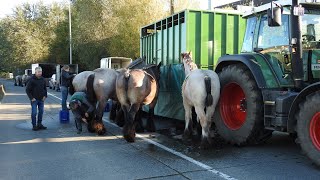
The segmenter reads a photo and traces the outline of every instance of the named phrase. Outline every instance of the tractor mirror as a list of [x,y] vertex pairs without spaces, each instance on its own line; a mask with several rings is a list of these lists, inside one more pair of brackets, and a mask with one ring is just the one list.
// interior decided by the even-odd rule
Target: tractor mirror
[[282,11],[280,7],[275,7],[268,9],[268,26],[273,27],[277,26],[281,26],[282,22],[281,19]]

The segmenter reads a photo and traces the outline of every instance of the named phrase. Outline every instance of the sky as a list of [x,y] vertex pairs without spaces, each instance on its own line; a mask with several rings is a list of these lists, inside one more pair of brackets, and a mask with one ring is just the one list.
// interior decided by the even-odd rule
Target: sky
[[[0,18],[2,18],[6,16],[4,15],[9,15],[13,13],[13,8],[24,3],[28,3],[33,4],[40,1],[41,0],[0,0]],[[68,0],[43,0],[41,1],[45,3],[43,4],[51,4],[53,2],[68,2]]]
[[[13,8],[24,3],[28,3],[27,2],[32,4],[41,1],[39,0],[0,0],[0,18],[6,17],[4,16],[12,14],[13,10]],[[212,2],[213,7],[225,4],[229,2],[233,2],[238,0],[211,0]],[[63,2],[67,3],[69,1],[67,0],[41,0],[46,4],[50,4],[53,2]],[[199,0],[199,1],[201,4],[201,8],[206,9],[208,9],[208,0]]]

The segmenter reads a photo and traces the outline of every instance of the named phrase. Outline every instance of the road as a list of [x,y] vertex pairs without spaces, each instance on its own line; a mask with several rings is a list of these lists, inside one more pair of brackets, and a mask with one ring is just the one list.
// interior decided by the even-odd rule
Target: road
[[[226,144],[215,146],[208,150],[201,150],[194,146],[183,143],[180,139],[157,133],[150,134],[146,133],[139,134],[135,143],[127,143],[122,137],[120,128],[109,122],[106,114],[104,119],[108,133],[104,136],[97,136],[86,131],[79,135],[77,133],[72,119],[69,124],[60,124],[58,117],[58,112],[60,108],[60,93],[49,90],[49,96],[45,103],[44,125],[48,126],[48,130],[33,132],[31,128],[30,112],[31,108],[23,87],[15,87],[11,81],[5,80],[0,80],[5,85],[7,94],[0,105],[0,178],[5,180],[14,179],[69,179],[173,179],[264,179],[320,179],[320,169],[312,165],[311,161],[302,154],[299,146],[286,134],[274,133],[272,138],[262,145],[243,147],[237,147]],[[158,121],[160,132],[164,132],[170,122]]]

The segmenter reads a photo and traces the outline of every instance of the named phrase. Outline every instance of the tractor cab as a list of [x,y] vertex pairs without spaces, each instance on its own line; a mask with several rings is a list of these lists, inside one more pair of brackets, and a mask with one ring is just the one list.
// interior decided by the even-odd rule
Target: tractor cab
[[[293,79],[302,79],[303,81],[301,89],[310,84],[320,80],[320,4],[316,3],[301,3],[296,5],[292,5],[292,1],[276,1],[269,4],[254,8],[250,12],[245,13],[244,17],[247,18],[247,27],[242,50],[242,53],[259,53],[263,54],[273,68],[278,85],[269,81],[269,85],[274,87],[277,86],[289,88],[296,85]],[[296,34],[301,30],[301,34]]]

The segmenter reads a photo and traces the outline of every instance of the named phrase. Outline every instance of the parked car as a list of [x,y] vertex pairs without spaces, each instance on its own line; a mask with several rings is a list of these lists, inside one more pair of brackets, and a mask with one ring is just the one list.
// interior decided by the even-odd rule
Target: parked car
[[54,90],[59,91],[60,89],[60,87],[56,77],[56,74],[53,74],[49,81],[49,88]]
[[21,75],[17,75],[16,77],[15,75],[14,82],[14,86],[23,86],[22,81],[22,76]]
[[22,75],[22,81],[21,79],[22,83],[22,86],[26,86],[31,77],[30,75]]

